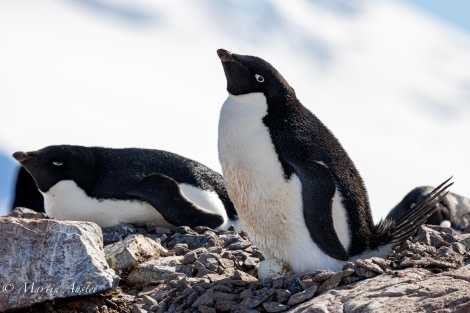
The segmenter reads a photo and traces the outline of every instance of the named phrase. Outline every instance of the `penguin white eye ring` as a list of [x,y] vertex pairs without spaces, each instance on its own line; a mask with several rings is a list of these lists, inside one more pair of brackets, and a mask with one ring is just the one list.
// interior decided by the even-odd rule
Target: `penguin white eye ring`
[[54,161],[51,163],[55,166],[59,167],[63,165],[63,163],[62,162]]
[[264,77],[258,74],[255,74],[255,76],[256,80],[260,83],[263,83],[265,81]]

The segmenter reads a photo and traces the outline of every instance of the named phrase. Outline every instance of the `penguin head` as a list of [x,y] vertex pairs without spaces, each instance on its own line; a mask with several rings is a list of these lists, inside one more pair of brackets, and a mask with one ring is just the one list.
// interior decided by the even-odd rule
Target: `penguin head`
[[58,146],[49,146],[37,151],[27,152],[15,152],[13,156],[31,175],[35,181],[38,188],[41,192],[47,192],[53,186],[60,181],[67,180],[73,180],[77,185],[86,190],[92,186],[94,179],[95,171],[93,171],[96,162],[92,150],[77,146],[60,145]]
[[278,71],[269,63],[258,57],[246,55],[241,55],[235,54],[223,49],[218,49],[217,53],[222,63],[227,81],[227,89],[230,94],[234,95],[238,95],[261,92],[268,98],[278,97],[280,93],[295,96],[294,90],[289,85]]

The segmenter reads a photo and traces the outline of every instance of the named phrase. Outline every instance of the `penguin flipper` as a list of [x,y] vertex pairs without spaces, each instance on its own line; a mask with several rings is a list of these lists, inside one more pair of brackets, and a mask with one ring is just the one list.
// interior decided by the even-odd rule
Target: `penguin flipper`
[[349,254],[341,243],[334,227],[332,211],[332,203],[336,187],[334,182],[326,167],[314,161],[307,173],[301,168],[294,168],[295,173],[297,174],[302,184],[303,212],[305,221],[310,234],[313,240],[325,253],[334,258],[340,260],[345,260],[349,259]]
[[182,193],[178,184],[174,179],[166,175],[159,173],[155,173],[142,178],[136,188],[130,191],[129,195],[146,201],[162,214],[166,221],[176,226],[188,226],[192,227],[199,226],[207,226],[212,228],[216,228],[221,225],[224,221],[222,216],[202,210],[193,203],[188,200]]

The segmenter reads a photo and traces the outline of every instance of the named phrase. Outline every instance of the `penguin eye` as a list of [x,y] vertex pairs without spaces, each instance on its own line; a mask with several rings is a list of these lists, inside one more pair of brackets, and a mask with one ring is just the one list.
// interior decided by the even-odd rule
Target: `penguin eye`
[[264,77],[258,74],[255,74],[255,77],[258,82],[263,83],[265,81]]
[[62,162],[54,161],[51,163],[55,166],[59,167],[63,165],[63,163]]

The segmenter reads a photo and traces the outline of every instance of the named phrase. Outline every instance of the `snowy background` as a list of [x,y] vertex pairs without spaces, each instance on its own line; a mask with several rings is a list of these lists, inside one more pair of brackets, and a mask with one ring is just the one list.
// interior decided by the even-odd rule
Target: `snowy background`
[[33,150],[54,144],[97,145],[111,147],[142,147],[168,150],[199,161],[218,171],[217,132],[219,110],[226,97],[225,78],[216,51],[220,47],[237,53],[261,56],[275,66],[295,89],[300,100],[329,127],[345,147],[365,180],[376,221],[383,216],[415,186],[436,185],[454,174],[452,191],[470,197],[470,27],[468,23],[469,2],[358,0],[222,1],[216,0],[189,1],[125,0],[0,0],[0,213],[5,214],[9,209],[16,166],[11,154],[18,150]]

